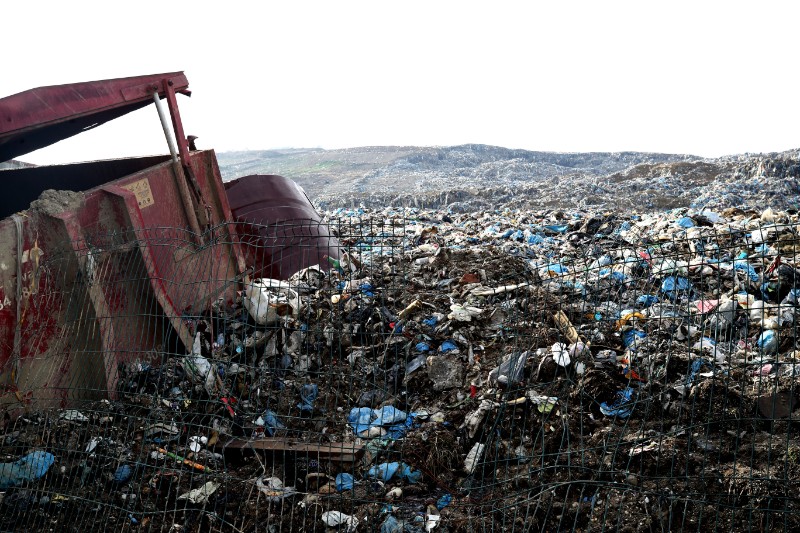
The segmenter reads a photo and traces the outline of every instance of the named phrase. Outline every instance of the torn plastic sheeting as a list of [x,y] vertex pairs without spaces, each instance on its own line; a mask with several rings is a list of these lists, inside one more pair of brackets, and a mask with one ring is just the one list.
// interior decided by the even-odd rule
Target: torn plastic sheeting
[[621,272],[610,269],[606,267],[601,269],[598,273],[598,278],[610,278],[617,282],[622,283],[628,278]]
[[482,456],[486,445],[479,442],[476,442],[473,446],[470,451],[467,455],[464,461],[464,469],[468,474],[472,474],[477,466]]
[[603,402],[600,405],[600,410],[602,414],[610,417],[627,418],[631,415],[633,407],[632,401],[635,391],[630,387],[626,387],[616,393],[614,402],[610,404]]
[[409,375],[426,364],[427,359],[425,355],[422,354],[409,361],[406,365],[405,371],[407,376]]
[[574,359],[581,357],[590,355],[590,350],[588,345],[584,343],[579,341],[580,342],[570,344],[567,349],[569,356]]
[[489,380],[492,382],[508,385],[516,384],[522,381],[524,376],[524,370],[529,352],[525,352],[513,353],[503,362],[489,373]]
[[177,439],[180,435],[180,429],[175,423],[158,423],[147,427],[144,432],[144,436],[156,444],[160,444]]
[[438,524],[441,519],[441,517],[438,513],[434,514],[426,513],[425,518],[425,529],[426,533],[432,531],[436,528]]
[[660,303],[660,299],[656,295],[648,294],[643,294],[638,297],[636,301],[637,304],[643,307],[649,307],[656,303]]
[[84,422],[89,421],[89,418],[79,411],[70,409],[72,410],[67,410],[61,413],[59,417],[60,419],[77,422]]
[[15,487],[23,483],[32,481],[40,478],[44,476],[55,461],[55,457],[50,453],[42,451],[34,451],[11,463],[0,463],[0,489],[5,489]]
[[476,410],[468,414],[465,418],[464,422],[461,427],[463,428],[467,427],[467,432],[470,439],[474,438],[477,433],[479,428],[489,411],[496,407],[495,403],[487,399],[483,399]]
[[691,364],[689,373],[686,378],[686,385],[691,386],[702,368],[707,366],[713,373],[714,369],[714,365],[702,359],[694,359]]
[[361,285],[360,284],[359,288],[362,294],[363,295],[367,297],[374,297],[375,294],[373,285],[369,283],[365,283]]
[[725,361],[727,354],[719,347],[714,339],[707,337],[703,337],[693,345],[692,349],[702,352],[706,352],[714,356],[716,362],[721,363]]
[[526,395],[529,400],[537,406],[537,410],[541,413],[545,414],[550,413],[558,402],[558,397],[553,397],[541,395],[536,394],[534,391],[529,391]]
[[276,477],[267,477],[262,476],[256,479],[256,486],[262,494],[264,494],[270,502],[277,503],[286,498],[298,494],[294,486],[286,487],[280,479]]
[[765,256],[770,255],[774,253],[770,246],[762,243],[758,246],[754,247],[754,251],[757,255],[761,256]]
[[349,533],[356,531],[359,523],[359,521],[356,517],[337,511],[329,511],[322,513],[320,519],[329,527],[340,527],[344,526],[345,531]]
[[686,275],[688,268],[688,264],[684,261],[677,261],[666,258],[653,259],[652,271],[654,275]]
[[216,491],[220,484],[210,481],[200,487],[192,490],[181,495],[176,499],[181,500],[187,500],[193,504],[203,504],[207,503],[211,495]]
[[184,364],[189,374],[195,382],[203,384],[208,392],[212,392],[216,385],[216,374],[213,367],[206,357],[201,354],[202,350],[202,333],[197,331],[195,338],[191,354],[185,356],[184,360]]
[[790,305],[797,306],[800,301],[800,289],[792,288],[784,298],[781,303]]
[[406,520],[399,520],[391,514],[388,514],[381,525],[380,533],[425,533],[425,530],[411,522]]
[[613,264],[614,261],[611,255],[605,254],[592,262],[589,266],[589,270],[601,269],[602,268]]

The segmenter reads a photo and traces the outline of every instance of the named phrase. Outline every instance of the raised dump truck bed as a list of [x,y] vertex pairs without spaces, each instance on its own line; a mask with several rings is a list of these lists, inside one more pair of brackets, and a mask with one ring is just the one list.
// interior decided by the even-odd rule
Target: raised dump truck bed
[[[119,364],[135,360],[146,361],[165,349],[191,349],[193,337],[186,319],[201,312],[218,298],[232,300],[245,270],[214,151],[189,151],[179,116],[175,92],[189,92],[186,77],[180,72],[32,89],[0,100],[0,160],[17,157],[157,101],[167,136],[170,122],[177,142],[170,141],[170,154],[0,171],[4,191],[0,202],[0,300],[0,379],[5,391],[0,401],[10,407],[101,396],[114,391]],[[166,100],[169,116],[161,109],[161,99]]]

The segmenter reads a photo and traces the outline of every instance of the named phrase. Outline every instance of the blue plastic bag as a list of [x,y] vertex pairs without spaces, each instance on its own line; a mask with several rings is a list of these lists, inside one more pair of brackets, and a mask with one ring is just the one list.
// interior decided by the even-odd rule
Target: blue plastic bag
[[532,245],[541,244],[545,241],[545,237],[539,234],[533,234],[529,236],[527,240],[528,244],[534,244]]
[[404,463],[401,463],[400,472],[400,476],[404,479],[409,483],[414,484],[419,482],[422,477],[422,473],[419,471],[413,471],[410,466]]
[[702,368],[707,367],[713,371],[715,366],[704,360],[700,359],[696,359],[692,361],[689,373],[686,380],[686,385],[691,386],[696,376]]
[[626,418],[630,416],[633,408],[632,399],[635,391],[630,387],[626,387],[626,388],[616,393],[615,400],[611,404],[604,402],[600,404],[600,410],[602,414],[612,417]]
[[367,297],[373,297],[374,295],[374,288],[371,284],[367,283],[364,283],[359,287],[362,292],[363,295]]
[[639,339],[643,339],[647,336],[645,332],[640,330],[633,329],[623,332],[623,342],[625,346],[633,351],[637,351],[637,346]]
[[636,301],[637,304],[643,307],[649,307],[656,303],[659,303],[660,300],[657,296],[648,294],[643,294],[638,297]]
[[348,423],[354,428],[354,433],[359,434],[371,428],[372,426],[372,421],[375,417],[371,408],[368,407],[352,408],[348,417]]
[[113,479],[115,483],[122,484],[128,481],[131,477],[133,473],[132,467],[128,464],[124,464],[119,466],[116,470],[114,474]]
[[367,473],[367,477],[379,479],[385,482],[390,480],[397,472],[400,468],[400,462],[390,462],[388,463],[381,463],[370,468]]
[[569,227],[570,226],[563,224],[559,225],[545,225],[544,228],[549,231],[555,233],[559,233],[563,234],[564,232],[565,234]]
[[409,415],[402,411],[392,406],[386,406],[379,409],[371,409],[367,407],[353,408],[348,415],[348,421],[357,435],[373,427],[379,426],[384,427],[388,426],[389,435],[395,438],[399,438],[404,433],[408,426],[406,422]]
[[305,384],[300,391],[300,396],[301,402],[297,406],[302,412],[313,412],[313,403],[318,396],[318,386],[315,384]]
[[399,472],[400,477],[410,483],[418,483],[422,477],[422,473],[418,471],[413,471],[409,465],[401,462],[389,462],[379,464],[372,467],[367,472],[367,477],[379,479],[385,482],[389,481]]
[[443,342],[440,347],[440,352],[444,353],[458,349],[458,346],[453,342],[448,340]]
[[270,410],[266,410],[262,417],[264,424],[265,431],[269,436],[273,436],[278,429],[284,429],[286,426],[277,418],[277,414]]
[[779,343],[775,330],[765,330],[760,335],[756,343],[757,347],[763,352],[769,354],[773,354],[777,351]]
[[335,481],[336,491],[340,492],[353,489],[354,485],[354,479],[352,475],[348,473],[341,473],[336,476]]
[[434,316],[431,317],[423,320],[422,323],[430,327],[435,327],[438,321],[438,319]]
[[42,451],[36,451],[24,456],[17,461],[12,463],[0,463],[0,489],[4,489],[14,487],[26,482],[32,481],[40,478],[45,475],[56,459],[52,454]]
[[441,510],[443,509],[452,502],[452,495],[448,493],[449,494],[444,494],[436,503],[437,509]]
[[745,260],[734,260],[734,266],[735,270],[741,271],[746,273],[750,281],[755,282],[759,281],[759,276],[751,264]]
[[681,292],[688,292],[691,288],[691,282],[687,278],[679,276],[669,276],[664,279],[661,286],[661,291],[668,297],[673,300],[675,300]]

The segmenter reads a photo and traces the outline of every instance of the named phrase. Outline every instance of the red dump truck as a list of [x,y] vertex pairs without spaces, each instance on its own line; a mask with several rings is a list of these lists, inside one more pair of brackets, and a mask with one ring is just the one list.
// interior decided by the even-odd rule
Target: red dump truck
[[299,187],[279,176],[251,176],[229,183],[230,200],[213,150],[190,150],[181,121],[176,95],[189,95],[187,77],[179,72],[37,88],[0,99],[0,162],[9,161],[153,103],[157,108],[170,152],[163,155],[0,170],[5,192],[0,198],[0,404],[9,412],[29,406],[68,405],[71,401],[113,395],[120,363],[152,360],[167,352],[192,349],[192,319],[220,300],[231,303],[249,277],[285,278],[304,267],[322,262],[324,255],[336,256],[337,244]]

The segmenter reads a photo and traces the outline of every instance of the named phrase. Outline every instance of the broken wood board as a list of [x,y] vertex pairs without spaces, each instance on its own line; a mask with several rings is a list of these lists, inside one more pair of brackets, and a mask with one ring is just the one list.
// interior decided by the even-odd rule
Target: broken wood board
[[249,439],[234,439],[229,441],[223,446],[224,450],[232,449],[245,450],[250,449],[255,451],[274,452],[283,452],[328,459],[335,462],[350,463],[354,462],[364,454],[364,446],[351,443],[332,443],[316,444],[297,441],[292,439],[277,438]]

